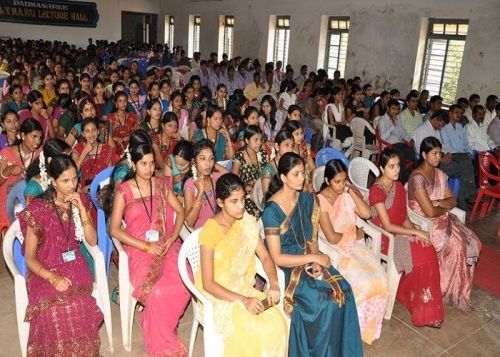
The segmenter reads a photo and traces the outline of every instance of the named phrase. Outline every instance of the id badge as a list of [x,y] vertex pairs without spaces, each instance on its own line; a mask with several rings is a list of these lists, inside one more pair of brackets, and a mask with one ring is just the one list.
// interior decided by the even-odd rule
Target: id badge
[[65,252],[64,252],[60,255],[62,255],[63,262],[70,262],[76,260],[76,255],[75,250],[69,250]]
[[145,236],[147,242],[157,242],[159,239],[159,232],[155,230],[147,230]]

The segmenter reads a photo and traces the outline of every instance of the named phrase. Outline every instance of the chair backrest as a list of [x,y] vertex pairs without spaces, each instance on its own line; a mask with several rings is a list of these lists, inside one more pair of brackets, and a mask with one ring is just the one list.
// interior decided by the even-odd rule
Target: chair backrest
[[323,165],[316,168],[313,174],[312,182],[314,191],[317,193],[320,191],[324,181],[325,165]]
[[19,220],[15,219],[7,231],[3,239],[3,253],[7,266],[15,278],[16,274],[25,278],[27,273],[27,268],[24,256],[22,253],[22,245],[19,239],[23,238],[20,227]]
[[259,179],[255,181],[255,184],[252,193],[252,197],[254,201],[254,202],[259,210],[262,211],[264,210],[264,204],[263,206],[264,197],[262,185],[262,180],[260,177]]
[[105,169],[98,174],[93,180],[90,187],[90,196],[94,205],[97,210],[97,224],[98,246],[103,254],[106,267],[106,272],[109,276],[109,270],[111,254],[113,249],[113,244],[110,236],[108,232],[106,218],[104,211],[100,205],[97,197],[98,191],[108,184],[109,184],[114,170],[114,166]]
[[500,177],[499,173],[495,174],[489,170],[491,165],[492,165],[499,169],[500,169],[500,164],[498,160],[494,156],[488,152],[481,152],[478,154],[479,172],[479,187],[484,188],[490,186],[489,180],[493,180],[499,183]]
[[178,257],[178,267],[181,278],[188,289],[196,298],[203,301],[205,298],[201,293],[194,285],[191,279],[187,269],[186,260],[188,261],[194,276],[197,271],[200,264],[200,253],[199,236],[201,229],[196,229],[185,239],[180,250]]
[[224,167],[230,172],[231,172],[233,164],[232,160],[226,160],[222,161],[219,161],[216,163]]
[[348,175],[351,182],[359,189],[368,190],[368,182],[370,171],[377,178],[380,174],[379,169],[369,160],[365,158],[359,157],[355,157],[351,162],[348,168]]
[[334,159],[338,159],[342,161],[346,167],[348,167],[350,163],[346,156],[340,151],[333,148],[324,148],[320,150],[319,150],[316,156],[316,166],[318,167],[324,165],[326,165],[330,160]]
[[313,132],[312,134],[312,129],[310,128],[305,128],[305,135],[304,139],[307,144],[311,144],[312,136]]
[[[24,209],[25,205],[26,205],[24,193],[27,184],[23,177],[13,185],[9,192],[7,196],[6,205],[8,217],[11,223],[16,219],[15,215],[17,207]],[[15,205],[18,201],[18,206]]]

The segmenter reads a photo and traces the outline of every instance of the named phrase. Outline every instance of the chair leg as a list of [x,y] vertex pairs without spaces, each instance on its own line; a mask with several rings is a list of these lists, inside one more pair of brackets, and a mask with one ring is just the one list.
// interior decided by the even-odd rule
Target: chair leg
[[388,320],[391,319],[393,309],[395,302],[398,287],[400,278],[400,274],[396,270],[395,266],[392,263],[393,267],[389,266],[387,267],[388,271],[387,270],[388,282],[389,286],[388,287],[388,302],[386,312],[384,318]]
[[130,301],[130,302],[127,319],[127,329],[126,334],[127,332],[127,338],[126,345],[124,344],[125,351],[126,350],[130,352],[131,351],[132,339],[132,332],[134,320],[134,316],[136,304],[136,302],[131,296],[129,297]]
[[474,217],[481,201],[482,197],[484,193],[484,191],[482,190],[480,190],[477,195],[472,212],[471,213],[470,219],[470,223],[472,223],[474,219]]
[[[199,324],[198,320],[194,317],[190,336],[189,349],[189,357],[192,357],[193,352],[196,338],[199,325]],[[196,308],[195,306],[192,308]]]
[[488,213],[492,213],[490,212],[492,211],[494,207],[496,202],[496,198],[493,197],[491,200],[491,202],[489,206]]

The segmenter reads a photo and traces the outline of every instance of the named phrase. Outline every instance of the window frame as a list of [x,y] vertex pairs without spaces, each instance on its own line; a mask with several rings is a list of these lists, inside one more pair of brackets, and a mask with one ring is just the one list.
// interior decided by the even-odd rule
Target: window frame
[[[444,79],[449,52],[450,41],[464,41],[464,47],[467,40],[467,36],[469,28],[467,28],[467,35],[459,34],[459,25],[465,25],[469,26],[469,19],[443,18],[428,18],[428,24],[425,45],[424,49],[423,62],[420,75],[420,83],[419,87],[420,91],[426,89],[424,86],[427,82],[426,75],[428,72],[429,63],[427,63],[428,58],[427,58],[430,46],[432,40],[446,40],[446,47],[443,59],[443,67],[441,71],[438,95],[442,96]],[[456,34],[446,34],[446,25],[457,25]],[[443,25],[443,34],[434,33],[434,25],[441,24]],[[460,69],[461,69],[462,61],[460,64]],[[462,60],[463,62],[463,53],[462,55]]]
[[[350,16],[329,16],[328,20],[325,55],[324,64],[324,69],[328,72],[329,68],[333,68],[329,66],[330,51],[332,35],[340,35],[339,50],[335,70],[339,70],[340,58],[340,54],[342,46],[342,34],[349,34],[350,26]],[[343,22],[347,22],[345,30],[339,27],[335,28],[332,27],[332,21]],[[347,52],[346,57],[343,70],[345,72],[345,68],[347,61]],[[341,77],[346,74],[341,72]],[[346,47],[348,44],[348,38],[347,41]],[[347,46],[345,50],[347,51]]]
[[227,54],[229,59],[231,59],[233,55],[234,37],[234,16],[232,15],[225,15],[224,18],[223,41],[223,53]]
[[[283,67],[287,65],[288,60],[288,56],[290,41],[291,15],[277,15],[276,18],[274,39],[273,50],[273,62],[282,61],[283,63]],[[283,53],[283,58],[278,58],[279,47],[278,49],[279,32],[281,30],[285,30],[285,35]],[[284,22],[280,25],[280,20]],[[287,22],[287,24],[284,23]]]
[[170,15],[168,17],[168,43],[170,48],[172,49],[174,48],[174,44],[175,24],[174,16]]
[[200,51],[200,47],[201,27],[201,16],[199,15],[194,15],[193,20],[193,54],[194,52],[198,52]]

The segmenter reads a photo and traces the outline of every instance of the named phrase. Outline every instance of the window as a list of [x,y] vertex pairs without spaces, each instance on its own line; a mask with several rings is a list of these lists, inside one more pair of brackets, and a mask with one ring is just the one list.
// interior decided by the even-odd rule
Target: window
[[350,21],[349,17],[330,17],[328,21],[328,30],[326,48],[325,54],[326,53],[324,66],[330,78],[333,78],[334,73],[336,70],[340,71],[342,78],[344,75],[346,62],[348,38],[349,34]]
[[193,52],[199,52],[200,50],[200,33],[201,17],[199,16],[194,16],[193,33]]
[[234,27],[234,17],[232,16],[225,16],[224,23],[223,45],[223,53],[227,54],[229,59],[231,59],[233,55],[233,45],[234,31],[233,33]]
[[174,46],[174,17],[166,14],[165,19],[165,43],[167,43],[171,50]]
[[276,16],[276,25],[274,43],[273,62],[282,61],[284,68],[288,62],[288,53],[290,30],[290,16]]
[[443,97],[443,102],[449,104],[453,102],[456,94],[468,28],[468,20],[429,19],[429,25],[427,35],[425,50],[424,63],[421,75],[421,89],[427,89],[431,95],[439,95]]

